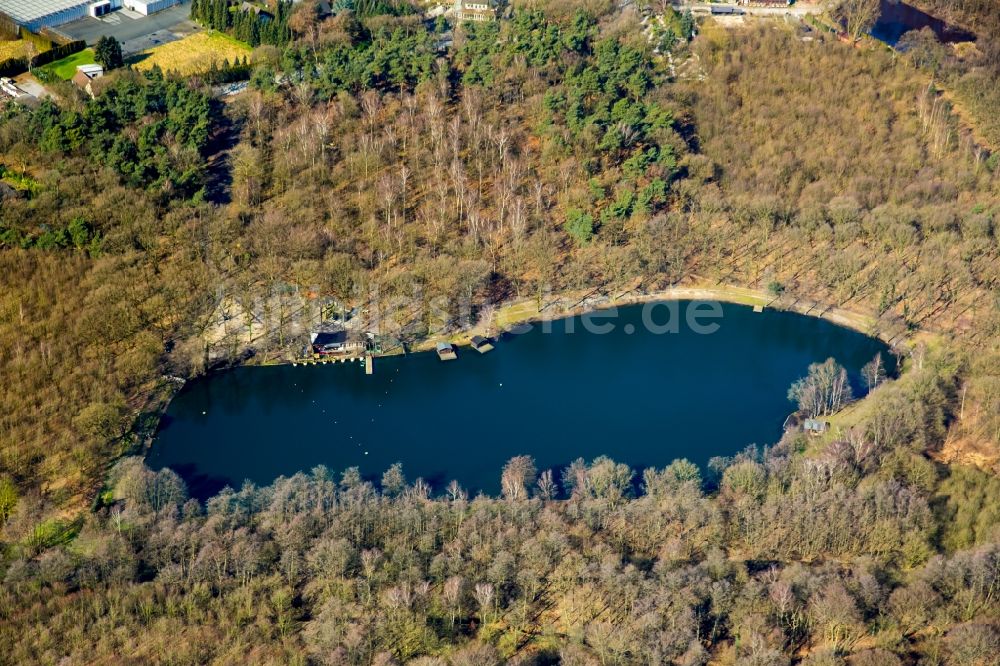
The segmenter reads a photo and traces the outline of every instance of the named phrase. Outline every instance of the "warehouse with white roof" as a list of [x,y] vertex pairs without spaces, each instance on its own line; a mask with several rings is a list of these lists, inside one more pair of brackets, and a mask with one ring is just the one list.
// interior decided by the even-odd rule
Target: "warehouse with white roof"
[[0,11],[10,17],[18,24],[34,32],[46,27],[54,27],[87,16],[100,17],[115,9],[125,8],[142,15],[149,15],[178,4],[180,0],[71,0],[0,0]]
[[126,8],[146,16],[167,9],[179,3],[179,0],[121,0]]
[[1,0],[0,9],[17,23],[32,31],[37,31],[42,28],[56,26],[88,15],[88,6],[95,0]]

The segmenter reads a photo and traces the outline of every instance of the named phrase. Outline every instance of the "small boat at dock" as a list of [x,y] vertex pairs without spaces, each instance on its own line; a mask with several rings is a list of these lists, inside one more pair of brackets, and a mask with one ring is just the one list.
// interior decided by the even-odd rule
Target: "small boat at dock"
[[442,361],[449,361],[457,359],[457,353],[454,346],[450,343],[446,342],[442,342],[437,344],[436,350],[439,358]]

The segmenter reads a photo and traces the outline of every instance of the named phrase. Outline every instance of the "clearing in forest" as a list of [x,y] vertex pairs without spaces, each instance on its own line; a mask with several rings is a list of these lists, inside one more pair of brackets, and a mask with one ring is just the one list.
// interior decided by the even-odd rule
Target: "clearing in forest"
[[161,45],[138,54],[131,62],[137,70],[149,70],[156,64],[165,72],[170,71],[185,75],[203,73],[210,70],[214,61],[219,68],[225,60],[233,62],[251,54],[251,49],[248,45],[223,34],[213,31],[196,33],[177,41]]

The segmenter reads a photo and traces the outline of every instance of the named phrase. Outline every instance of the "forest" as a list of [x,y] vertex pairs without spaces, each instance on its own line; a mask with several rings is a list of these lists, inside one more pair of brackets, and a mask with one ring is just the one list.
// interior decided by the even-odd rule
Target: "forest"
[[192,0],[190,12],[191,18],[207,27],[227,33],[252,46],[263,44],[281,46],[287,44],[291,37],[288,22],[291,11],[291,1],[278,0],[273,9],[273,14],[262,9],[258,11],[234,5],[226,0]]
[[[979,41],[958,49],[921,32],[898,51],[840,43],[835,36],[782,21],[750,22],[737,29],[668,12],[661,30],[648,32],[636,8],[602,0],[516,1],[500,21],[450,26],[400,2],[275,5],[267,39],[257,17],[199,0],[197,19],[254,43],[249,91],[226,103],[213,98],[205,79],[121,70],[104,77],[98,94],[0,109],[0,572],[0,661],[13,663],[624,664],[1000,665],[1000,243],[1000,147],[990,111],[1000,69],[996,0],[936,0],[918,3],[976,31]],[[546,471],[519,455],[499,471],[501,497],[471,496],[457,484],[434,488],[395,465],[375,482],[354,470],[310,469],[262,488],[248,483],[200,503],[176,473],[147,469],[141,455],[176,381],[279,350],[296,335],[283,309],[264,330],[252,322],[260,302],[303,303],[311,292],[359,306],[367,295],[498,303],[578,290],[654,292],[674,284],[754,286],[795,302],[864,312],[897,348],[904,370],[839,415],[837,430],[819,439],[799,433],[700,468],[682,459],[663,469],[634,469],[612,455]],[[821,395],[805,381],[791,395],[813,415],[841,409],[845,396]],[[408,344],[428,338],[435,322],[400,315],[389,333]],[[220,335],[214,321],[221,303],[236,303],[242,324]]]

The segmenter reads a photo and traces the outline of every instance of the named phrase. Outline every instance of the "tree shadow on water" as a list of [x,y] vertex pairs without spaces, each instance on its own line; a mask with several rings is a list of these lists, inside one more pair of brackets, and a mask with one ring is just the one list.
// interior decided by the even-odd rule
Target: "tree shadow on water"
[[218,494],[221,490],[227,486],[238,488],[232,479],[221,476],[213,476],[199,472],[195,464],[191,463],[168,466],[182,478],[187,486],[190,496],[203,502]]

